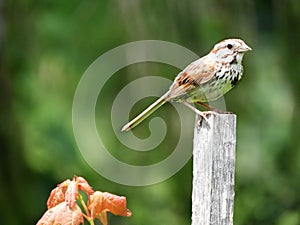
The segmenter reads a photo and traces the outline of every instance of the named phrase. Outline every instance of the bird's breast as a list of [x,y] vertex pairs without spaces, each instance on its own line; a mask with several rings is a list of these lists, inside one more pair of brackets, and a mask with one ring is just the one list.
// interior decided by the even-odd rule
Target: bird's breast
[[241,78],[242,77],[243,69],[241,65],[237,64],[237,65],[224,66],[224,65],[221,67],[216,69],[214,76],[211,80],[201,85],[190,92],[189,91],[189,96],[187,100],[191,102],[199,102],[197,101],[204,102],[213,101],[223,96],[235,86]]

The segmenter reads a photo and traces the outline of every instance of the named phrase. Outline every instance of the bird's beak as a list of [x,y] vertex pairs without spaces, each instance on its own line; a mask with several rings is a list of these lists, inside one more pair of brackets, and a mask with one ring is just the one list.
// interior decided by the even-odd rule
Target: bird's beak
[[240,52],[245,52],[253,50],[249,47],[249,46],[245,44],[245,45],[242,46],[240,50]]

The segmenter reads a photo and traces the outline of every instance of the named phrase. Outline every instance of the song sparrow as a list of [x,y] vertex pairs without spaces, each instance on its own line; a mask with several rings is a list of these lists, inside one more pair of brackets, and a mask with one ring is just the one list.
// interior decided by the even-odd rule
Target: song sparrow
[[121,131],[128,131],[136,126],[166,102],[169,101],[181,102],[206,120],[205,114],[212,112],[202,112],[190,104],[194,102],[211,109],[205,102],[212,101],[217,99],[222,96],[234,87],[241,78],[243,73],[242,59],[245,52],[252,50],[245,42],[239,39],[227,39],[216,44],[212,50],[206,55],[191,63],[181,72],[177,76],[167,92],[135,118],[123,127]]

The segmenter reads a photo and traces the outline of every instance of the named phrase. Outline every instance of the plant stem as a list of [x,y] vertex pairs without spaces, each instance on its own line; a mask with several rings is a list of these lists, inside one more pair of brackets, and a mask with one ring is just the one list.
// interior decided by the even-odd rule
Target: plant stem
[[78,199],[83,207],[85,211],[87,216],[90,217],[90,213],[85,203],[81,194],[79,192],[78,197]]
[[91,224],[89,225],[94,225],[94,221],[95,220],[91,219],[87,221]]
[[86,214],[83,213],[83,215],[87,220],[90,224],[90,225],[94,225],[94,221],[92,217],[91,219],[90,213],[85,203],[81,194],[79,192],[78,197],[78,199],[80,202],[85,211]]

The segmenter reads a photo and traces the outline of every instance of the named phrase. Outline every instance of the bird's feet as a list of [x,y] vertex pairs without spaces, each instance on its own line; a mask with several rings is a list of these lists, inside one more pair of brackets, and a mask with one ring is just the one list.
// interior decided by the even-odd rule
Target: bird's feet
[[202,124],[202,123],[204,119],[206,123],[209,127],[210,125],[208,120],[208,116],[213,114],[217,115],[218,113],[219,112],[211,111],[205,111],[203,112],[199,110],[187,102],[183,101],[183,104],[192,110],[197,114],[199,119],[198,122],[198,124],[199,128]]
[[217,115],[218,113],[219,112],[211,111],[207,111],[201,112],[203,111],[197,110],[201,113],[197,113],[198,117],[198,126],[199,128],[202,124],[203,120],[205,121],[208,126],[210,126],[210,124],[208,118],[209,116],[213,115]]

